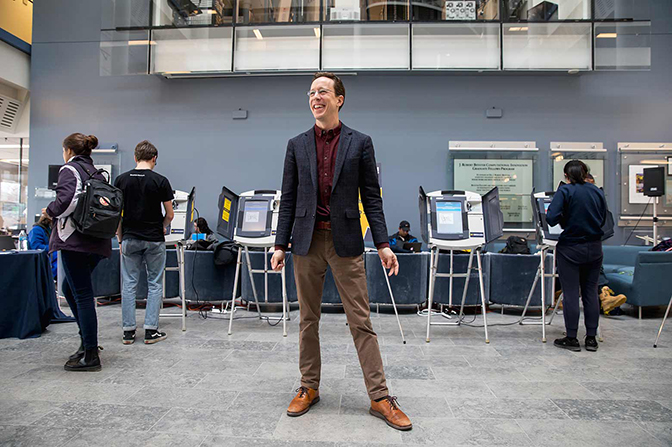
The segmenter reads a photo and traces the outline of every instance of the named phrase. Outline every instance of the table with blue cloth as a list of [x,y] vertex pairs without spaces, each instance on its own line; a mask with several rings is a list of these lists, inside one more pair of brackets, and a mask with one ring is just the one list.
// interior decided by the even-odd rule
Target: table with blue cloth
[[39,250],[21,251],[13,251],[0,252],[0,315],[0,338],[16,337],[21,339],[39,337],[50,323],[57,322],[74,321],[74,318],[67,316],[60,311],[57,301],[53,276],[48,255],[45,251]]

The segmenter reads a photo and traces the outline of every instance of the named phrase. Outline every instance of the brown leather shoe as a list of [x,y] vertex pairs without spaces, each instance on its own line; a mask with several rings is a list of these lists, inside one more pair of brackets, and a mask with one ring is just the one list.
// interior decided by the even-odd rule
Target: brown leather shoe
[[302,386],[296,390],[298,394],[297,394],[290,404],[287,411],[287,416],[294,417],[300,416],[308,412],[311,406],[312,406],[320,401],[319,390],[315,390]]
[[397,402],[397,398],[393,396],[387,396],[379,402],[371,400],[371,407],[369,411],[370,414],[384,420],[389,426],[401,431],[412,430],[412,424],[410,420],[399,407]]

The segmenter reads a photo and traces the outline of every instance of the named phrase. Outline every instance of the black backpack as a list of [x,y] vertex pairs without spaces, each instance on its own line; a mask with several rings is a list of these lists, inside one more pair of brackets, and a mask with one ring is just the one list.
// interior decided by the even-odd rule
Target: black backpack
[[232,241],[225,241],[216,245],[214,249],[214,264],[217,266],[225,266],[230,264],[236,262],[238,253],[238,246]]
[[499,253],[514,254],[530,254],[530,248],[529,250],[527,239],[518,236],[512,235],[507,238],[506,245]]
[[[71,216],[77,230],[84,235],[105,239],[110,239],[115,236],[121,218],[123,206],[123,192],[109,183],[109,173],[103,169],[99,169],[93,173],[89,172],[86,166],[75,161],[90,177],[83,181],[83,190],[79,197],[75,210]],[[93,176],[99,173],[107,173],[108,181],[98,179]]]

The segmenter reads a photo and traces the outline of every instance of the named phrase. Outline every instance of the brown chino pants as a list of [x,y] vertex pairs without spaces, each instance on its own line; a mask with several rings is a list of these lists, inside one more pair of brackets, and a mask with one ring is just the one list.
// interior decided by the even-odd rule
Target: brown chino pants
[[301,385],[313,389],[319,389],[321,370],[321,358],[319,340],[319,327],[323,286],[327,268],[330,265],[344,309],[358,355],[369,397],[373,400],[389,395],[386,383],[378,341],[370,320],[370,311],[363,256],[339,257],[336,253],[333,242],[331,230],[318,229],[314,232],[309,253],[305,256],[293,256],[294,270],[300,308],[300,333],[299,338]]

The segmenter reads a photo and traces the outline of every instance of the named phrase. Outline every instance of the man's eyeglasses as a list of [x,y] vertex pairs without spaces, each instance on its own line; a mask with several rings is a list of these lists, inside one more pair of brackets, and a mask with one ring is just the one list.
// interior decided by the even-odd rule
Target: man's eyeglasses
[[306,93],[310,98],[314,97],[318,94],[321,96],[323,96],[330,92],[331,92],[331,90],[325,89],[321,89],[317,90],[312,90]]

